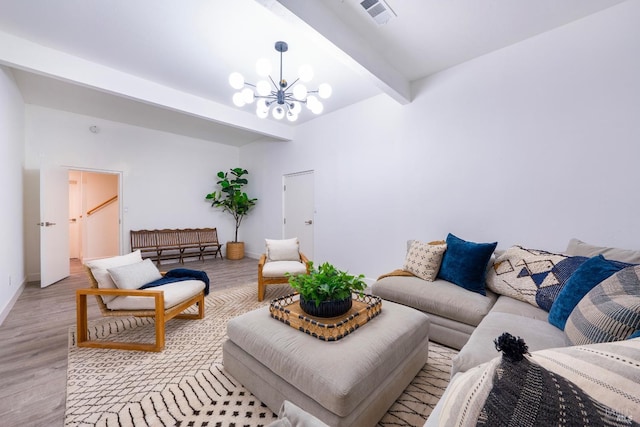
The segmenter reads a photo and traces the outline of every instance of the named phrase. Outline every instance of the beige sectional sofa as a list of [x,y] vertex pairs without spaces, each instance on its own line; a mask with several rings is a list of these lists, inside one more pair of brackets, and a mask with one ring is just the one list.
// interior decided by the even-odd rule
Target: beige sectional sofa
[[[438,278],[433,281],[427,281],[417,277],[391,274],[382,277],[372,285],[372,293],[385,299],[409,306],[428,314],[431,320],[430,340],[461,350],[453,360],[452,377],[471,370],[477,370],[479,365],[494,363],[501,358],[493,341],[504,332],[524,339],[530,352],[555,351],[571,345],[564,331],[549,323],[549,313],[536,305],[536,296],[517,289],[513,290],[514,285],[507,283],[500,278],[492,277],[501,286],[506,286],[502,295],[487,289],[484,296]],[[564,254],[558,257],[594,257],[601,253],[608,260],[615,260],[633,264],[640,264],[640,251],[634,251],[594,246],[572,238]],[[436,410],[427,425],[439,425],[440,406]],[[487,271],[500,270],[500,266],[492,264],[502,253],[498,253],[490,260]],[[631,377],[640,378],[640,369],[636,368]],[[540,276],[533,278],[541,283],[549,278]],[[469,383],[462,387],[466,390],[478,383]],[[451,394],[451,383],[446,393]],[[530,270],[538,268],[531,263]],[[559,289],[550,288],[556,293]]]
[[[429,315],[431,322],[430,340],[460,350],[453,362],[452,376],[492,359],[498,355],[492,341],[505,331],[515,336],[524,337],[530,351],[559,347],[567,345],[565,333],[548,322],[548,312],[529,303],[504,295],[499,295],[487,288],[485,296],[468,290],[439,278],[431,282],[412,276],[391,275],[380,279],[372,285],[372,293],[384,299],[412,307]],[[564,255],[590,257],[602,254],[608,259],[631,263],[640,264],[640,251],[636,251],[596,246],[572,238],[568,245]],[[495,255],[489,263],[495,262]],[[498,251],[496,255],[500,255],[503,251]]]

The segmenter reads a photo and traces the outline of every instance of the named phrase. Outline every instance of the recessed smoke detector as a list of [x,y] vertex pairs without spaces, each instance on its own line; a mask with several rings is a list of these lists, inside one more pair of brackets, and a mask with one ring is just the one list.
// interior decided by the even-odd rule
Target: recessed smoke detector
[[381,0],[365,0],[359,3],[378,25],[386,24],[391,18],[398,17],[395,13],[385,1]]

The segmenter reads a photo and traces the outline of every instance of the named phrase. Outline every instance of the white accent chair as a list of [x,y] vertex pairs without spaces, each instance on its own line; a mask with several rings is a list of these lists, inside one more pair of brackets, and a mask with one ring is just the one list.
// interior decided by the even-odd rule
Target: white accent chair
[[[87,347],[147,351],[161,351],[165,344],[165,323],[173,318],[194,319],[204,319],[204,297],[205,283],[200,280],[184,280],[146,289],[137,289],[163,276],[150,259],[142,260],[139,250],[126,255],[90,261],[85,264],[91,288],[76,290],[77,314],[77,347]],[[126,342],[90,339],[88,332],[87,295],[94,295],[103,316],[118,316],[151,317],[155,318],[155,343]],[[194,305],[198,307],[196,312],[185,312],[185,310]]]
[[265,239],[266,251],[260,258],[258,266],[258,300],[263,301],[267,285],[288,283],[288,278],[284,275],[288,273],[293,275],[309,273],[309,261],[306,256],[299,251],[299,242],[297,238],[283,240]]

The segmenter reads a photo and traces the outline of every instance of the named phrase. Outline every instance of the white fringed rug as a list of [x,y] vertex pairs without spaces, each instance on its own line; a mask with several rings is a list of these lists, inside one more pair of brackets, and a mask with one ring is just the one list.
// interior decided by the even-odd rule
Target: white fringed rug
[[[222,344],[226,337],[226,324],[228,320],[244,312],[266,305],[268,301],[258,302],[256,283],[232,289],[212,292],[206,299],[205,319],[198,321],[174,319],[167,323],[165,350],[159,353],[102,349],[78,348],[75,344],[75,326],[69,330],[69,342],[65,426],[255,426],[264,426],[275,419],[276,415],[226,372],[222,364]],[[450,361],[457,351],[430,342],[428,362],[378,424],[382,426],[422,426],[449,382]],[[116,333],[119,340],[153,341],[154,327],[152,320],[132,318],[110,318],[90,323],[90,337],[103,337]],[[269,286],[270,299],[283,296],[292,290],[287,286]]]

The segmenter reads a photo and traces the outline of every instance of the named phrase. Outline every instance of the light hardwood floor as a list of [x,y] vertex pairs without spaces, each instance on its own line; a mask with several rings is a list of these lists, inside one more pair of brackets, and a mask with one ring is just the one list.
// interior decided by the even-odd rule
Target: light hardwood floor
[[[75,290],[89,286],[84,269],[78,260],[71,260],[71,276],[46,288],[42,288],[37,284],[28,284],[0,328],[0,427],[34,426],[63,426],[64,417],[67,363],[68,331],[76,322]],[[182,267],[206,271],[211,281],[212,291],[234,287],[257,281],[257,260],[248,258],[232,261],[219,259],[187,262],[183,265],[177,264],[162,265],[161,270]],[[94,299],[89,299],[89,319],[101,318],[100,313]]]

